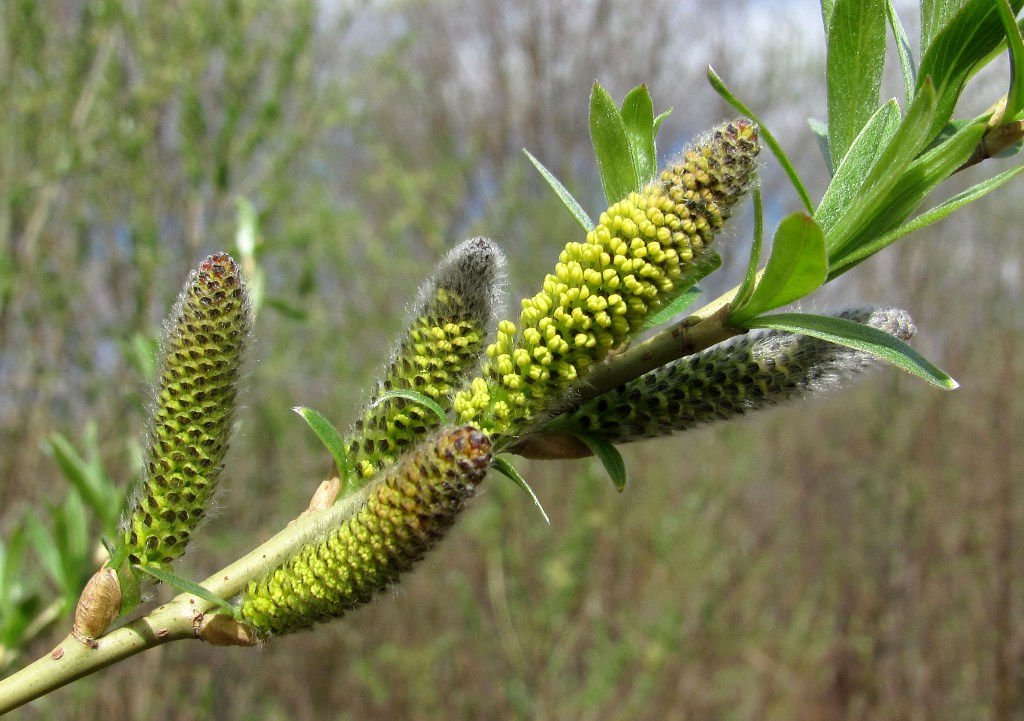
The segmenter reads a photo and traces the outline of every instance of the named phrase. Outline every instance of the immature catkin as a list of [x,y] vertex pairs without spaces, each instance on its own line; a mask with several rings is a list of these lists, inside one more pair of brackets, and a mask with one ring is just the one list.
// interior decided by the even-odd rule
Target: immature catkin
[[193,270],[166,324],[159,381],[146,453],[145,475],[121,523],[121,541],[131,563],[166,566],[182,555],[193,531],[199,524],[216,489],[231,430],[244,346],[250,331],[252,320],[244,279],[233,258],[223,253],[212,255]]
[[369,479],[384,465],[439,424],[437,416],[423,405],[400,397],[379,400],[383,394],[396,389],[418,391],[444,406],[450,406],[450,397],[478,364],[498,301],[498,291],[504,264],[504,255],[489,239],[478,237],[457,245],[438,265],[433,276],[420,290],[408,328],[399,339],[381,379],[346,439],[349,460],[358,478]]
[[647,318],[691,280],[697,263],[754,177],[759,146],[757,127],[743,118],[720,126],[688,148],[650,184],[607,209],[583,242],[568,242],[538,295],[523,300],[519,323],[501,321],[495,343],[487,348],[488,361],[481,376],[455,398],[455,411],[463,422],[473,421],[494,432],[515,433],[558,399],[578,379],[636,332]]
[[[811,394],[838,388],[842,382],[874,365],[876,360],[867,353],[800,334],[770,330],[756,330],[647,373],[582,405],[576,412],[552,424],[561,432],[593,434],[616,444],[663,436],[720,420],[729,420],[749,412]],[[916,330],[908,313],[899,309],[862,307],[840,311],[836,316],[869,325],[906,341]]]
[[487,436],[471,426],[441,432],[421,442],[370,484],[366,502],[351,518],[320,541],[302,548],[297,554],[259,580],[250,583],[240,602],[240,615],[262,635],[283,634],[335,618],[372,599],[374,595],[397,581],[401,573],[406,572],[443,536],[485,475],[491,460],[491,442]]

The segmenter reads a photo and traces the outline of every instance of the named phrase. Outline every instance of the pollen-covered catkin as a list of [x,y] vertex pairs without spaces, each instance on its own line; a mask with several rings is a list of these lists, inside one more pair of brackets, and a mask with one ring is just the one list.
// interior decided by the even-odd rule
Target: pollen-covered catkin
[[485,434],[470,426],[438,433],[421,442],[370,484],[366,502],[352,517],[321,540],[303,547],[297,554],[259,580],[251,582],[240,600],[241,617],[262,635],[284,634],[335,618],[371,600],[373,596],[395,582],[439,540],[450,527],[483,478],[491,462],[491,442]]
[[191,535],[201,520],[215,492],[231,430],[244,347],[251,328],[252,318],[243,275],[234,260],[228,254],[213,254],[193,270],[166,324],[159,378],[145,458],[145,473],[121,522],[121,544],[130,562],[165,567],[183,554]]
[[[553,424],[559,432],[592,434],[616,444],[663,436],[720,420],[729,420],[749,412],[811,394],[838,388],[843,381],[874,366],[876,360],[867,353],[800,334],[770,330],[757,330],[735,338],[647,373],[582,405],[577,411]],[[909,314],[900,309],[862,307],[839,311],[836,316],[871,326],[904,340],[913,336],[915,329]]]
[[407,329],[399,339],[381,379],[346,439],[349,460],[358,478],[369,479],[385,464],[393,460],[406,448],[438,425],[440,421],[431,410],[416,402],[399,397],[380,399],[385,393],[395,390],[409,390],[421,393],[444,406],[449,405],[450,397],[478,365],[499,299],[498,293],[504,266],[504,256],[498,247],[487,238],[477,237],[459,244],[438,265],[433,276],[420,291]]
[[455,398],[455,412],[462,422],[474,422],[493,432],[516,433],[556,401],[595,364],[635,333],[649,316],[692,281],[696,265],[754,178],[759,144],[757,128],[751,121],[744,119],[722,124],[696,142],[640,192],[635,192],[608,208],[584,241],[567,243],[552,274],[546,276],[541,292],[524,300],[518,324],[505,320],[499,324],[496,342],[487,348],[488,361],[483,374]]

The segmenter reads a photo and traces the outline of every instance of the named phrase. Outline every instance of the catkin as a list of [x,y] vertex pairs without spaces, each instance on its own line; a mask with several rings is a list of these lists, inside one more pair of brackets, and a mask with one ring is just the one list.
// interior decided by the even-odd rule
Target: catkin
[[345,441],[349,460],[357,478],[368,479],[405,449],[436,427],[440,421],[432,411],[421,404],[401,397],[380,398],[393,389],[420,392],[443,406],[450,404],[450,397],[477,366],[498,304],[498,293],[505,259],[499,248],[487,238],[478,237],[461,243],[440,262],[432,278],[423,286],[415,303],[407,330],[400,336],[386,369]]
[[754,178],[759,144],[757,128],[751,121],[743,119],[721,125],[697,141],[640,192],[635,192],[608,208],[584,241],[567,243],[553,272],[546,277],[541,292],[524,300],[518,324],[506,320],[499,323],[496,342],[487,348],[488,361],[481,376],[455,398],[455,410],[461,422],[474,422],[495,433],[517,433],[540,413],[558,401],[570,386],[638,330],[649,316],[693,281],[695,267]]
[[372,482],[365,504],[349,520],[327,534],[321,541],[309,544],[264,577],[249,584],[240,601],[240,616],[262,635],[277,635],[308,628],[316,623],[336,618],[366,602],[399,579],[446,533],[486,473],[492,459],[490,438],[471,426],[436,433],[418,445]]
[[243,275],[234,260],[228,254],[213,254],[193,270],[166,324],[159,381],[146,451],[145,473],[121,522],[121,542],[131,563],[166,567],[183,554],[191,535],[202,519],[215,492],[231,430],[244,347],[251,328],[252,316]]
[[[552,432],[594,434],[616,445],[681,432],[703,424],[732,419],[755,410],[839,387],[847,379],[874,366],[876,360],[867,353],[800,334],[770,330],[756,330],[649,372],[584,404],[573,413],[552,423]],[[908,313],[899,309],[861,307],[839,311],[836,316],[869,325],[906,341],[916,330]]]

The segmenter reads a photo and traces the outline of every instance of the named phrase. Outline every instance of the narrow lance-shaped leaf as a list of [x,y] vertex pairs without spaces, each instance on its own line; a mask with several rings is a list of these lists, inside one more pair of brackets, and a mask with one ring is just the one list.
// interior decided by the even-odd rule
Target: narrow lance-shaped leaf
[[646,86],[642,84],[629,92],[624,99],[620,112],[626,132],[633,163],[638,179],[638,186],[649,181],[657,173],[657,165],[654,124],[653,102]]
[[226,601],[199,584],[157,567],[143,566],[136,567],[142,572],[158,580],[183,593],[188,593],[211,603],[228,613],[232,615],[236,613],[236,609]]
[[828,236],[841,219],[861,200],[858,193],[868,173],[885,147],[889,145],[899,126],[900,120],[899,107],[894,99],[881,106],[863,128],[839,166],[835,170],[831,181],[813,214],[814,219]]
[[641,181],[636,167],[624,121],[617,105],[601,84],[595,83],[592,90],[590,105],[590,128],[592,143],[606,200],[609,205],[621,200],[639,188]]
[[299,406],[291,409],[303,418],[332,456],[340,478],[345,478],[349,470],[349,464],[346,454],[344,440],[337,428],[320,413],[313,409]]
[[938,185],[949,177],[972,153],[983,136],[987,125],[982,121],[965,126],[941,145],[930,150],[913,162],[889,190],[883,203],[875,203],[870,217],[863,217],[845,245],[846,251],[829,253],[829,280],[847,271],[882,247],[878,243],[889,231],[903,223]]
[[1007,94],[1003,113],[1003,117],[1007,120],[1017,118],[1024,104],[1024,39],[1012,8],[1008,0],[996,0],[1004,30],[1006,34],[1010,64],[1009,88]]
[[545,166],[528,151],[524,149],[524,153],[556,194],[563,204],[584,230],[588,232],[593,229],[594,224],[582,206],[554,174],[549,171]]
[[831,13],[827,38],[827,71],[829,148],[834,162],[841,162],[856,137],[878,106],[880,85],[884,66],[886,25],[884,0],[836,0]]
[[703,291],[696,284],[680,295],[649,318],[645,322],[640,330],[644,331],[656,328],[672,320],[681,314],[695,302],[701,296]]
[[878,155],[860,190],[857,201],[826,235],[830,264],[834,256],[840,256],[855,250],[858,243],[869,237],[864,231],[870,222],[880,217],[891,218],[891,225],[897,224],[908,216],[897,216],[892,209],[894,202],[894,190],[902,180],[909,177],[908,170],[927,140],[927,130],[935,109],[935,96],[926,82],[887,147]]
[[916,70],[908,36],[897,13],[892,0],[886,0],[886,11],[890,27],[892,29],[904,82],[905,100],[907,106],[911,105],[916,85]]
[[[969,78],[977,71],[982,60],[992,52],[1006,37],[998,5],[994,0],[966,0],[953,16],[947,17],[944,11],[938,9],[933,16],[945,21],[923,54],[917,80],[919,91],[927,77],[931,79],[937,94],[937,109],[929,133],[929,137],[935,137],[951,117],[964,86]],[[1012,0],[1011,7],[1015,15],[1020,10],[1024,0]]]
[[843,261],[846,266],[853,265],[863,260],[903,237],[945,218],[957,210],[992,191],[1024,171],[1024,164],[1005,171],[973,186],[896,228],[859,247],[857,252],[845,256]]
[[755,187],[752,192],[752,197],[754,209],[754,223],[752,244],[745,275],[743,280],[736,291],[732,305],[734,311],[746,304],[754,289],[757,278],[763,239],[763,210],[760,189]]
[[492,467],[497,471],[511,480],[522,490],[528,495],[543,517],[546,523],[550,526],[550,519],[538,498],[532,488],[511,462],[506,458],[502,456],[497,456],[492,462]]
[[600,461],[616,488],[620,493],[624,491],[629,481],[628,472],[624,460],[619,452],[611,442],[597,435],[586,433],[575,434]]
[[951,390],[958,387],[958,383],[914,349],[899,339],[880,330],[845,319],[796,313],[790,313],[759,317],[749,322],[748,327],[769,328],[803,334],[859,350],[886,361],[943,389]]

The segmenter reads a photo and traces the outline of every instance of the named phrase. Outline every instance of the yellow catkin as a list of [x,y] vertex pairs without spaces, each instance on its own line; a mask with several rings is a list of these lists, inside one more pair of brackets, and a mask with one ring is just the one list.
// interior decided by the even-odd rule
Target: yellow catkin
[[491,460],[491,442],[486,435],[470,425],[430,436],[372,482],[365,504],[346,522],[318,542],[309,544],[276,569],[249,585],[241,600],[240,614],[261,635],[275,635],[308,628],[315,623],[333,619],[366,602],[399,579],[400,574],[409,570],[449,529],[487,471]]
[[650,184],[609,207],[583,242],[567,243],[552,273],[546,276],[540,293],[523,301],[518,325],[506,320],[499,326],[497,340],[487,350],[488,361],[483,371],[484,385],[475,384],[455,397],[455,412],[463,422],[472,421],[495,433],[515,433],[555,401],[590,369],[637,331],[648,317],[688,283],[696,264],[754,178],[759,143],[756,125],[743,119],[720,125],[688,148]]

